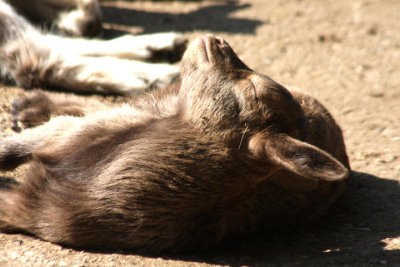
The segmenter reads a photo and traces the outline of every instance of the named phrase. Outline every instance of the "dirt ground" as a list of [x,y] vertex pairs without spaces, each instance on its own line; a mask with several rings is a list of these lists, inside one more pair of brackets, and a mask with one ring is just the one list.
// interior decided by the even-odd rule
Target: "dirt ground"
[[[235,2],[217,1],[173,2],[111,2],[103,4],[106,28],[137,33],[147,33],[173,30],[182,32],[190,39],[207,32],[213,32],[225,38],[250,67],[275,79],[283,84],[296,86],[307,90],[326,105],[342,126],[354,174],[347,191],[335,204],[323,220],[316,225],[279,234],[262,234],[212,252],[189,255],[163,255],[159,257],[151,257],[119,251],[79,251],[44,242],[28,236],[0,234],[0,266],[208,266],[221,265],[242,266],[400,266],[400,28],[400,0],[244,0]],[[11,100],[25,91],[19,88],[0,86],[0,132],[11,133],[9,106]],[[20,177],[19,171],[1,177]],[[117,32],[106,31],[109,37]]]

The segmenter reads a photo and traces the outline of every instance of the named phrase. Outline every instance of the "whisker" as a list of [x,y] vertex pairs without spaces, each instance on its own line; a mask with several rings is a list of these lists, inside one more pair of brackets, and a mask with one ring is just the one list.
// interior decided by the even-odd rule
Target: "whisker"
[[238,148],[238,152],[240,150],[243,140],[248,128],[248,125],[246,124],[245,123],[246,127],[241,138]]

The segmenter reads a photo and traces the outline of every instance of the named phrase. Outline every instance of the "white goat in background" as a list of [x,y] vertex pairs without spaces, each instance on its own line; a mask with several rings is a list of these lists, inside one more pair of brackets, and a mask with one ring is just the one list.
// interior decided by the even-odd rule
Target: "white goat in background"
[[129,34],[110,40],[101,40],[62,36],[36,28],[31,22],[50,23],[56,30],[74,35],[93,35],[100,28],[101,14],[98,2],[93,0],[38,0],[34,1],[12,0],[0,0],[0,68],[2,76],[7,76],[14,80],[19,86],[28,88],[39,87],[61,88],[78,92],[124,94],[136,94],[152,88],[164,87],[172,82],[179,74],[179,67],[168,63],[150,63],[142,61],[154,61],[156,56],[171,53],[182,53],[186,45],[186,41],[180,34],[171,32],[155,34],[134,36]]

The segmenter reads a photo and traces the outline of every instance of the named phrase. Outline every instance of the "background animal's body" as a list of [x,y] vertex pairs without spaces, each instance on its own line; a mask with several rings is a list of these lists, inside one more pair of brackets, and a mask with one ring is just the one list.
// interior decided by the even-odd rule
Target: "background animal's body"
[[[0,169],[9,170],[27,161],[30,165],[26,179],[21,185],[0,191],[0,221],[2,231],[22,230],[32,233],[43,239],[75,247],[103,247],[126,248],[149,252],[190,250],[199,247],[208,248],[225,238],[248,233],[260,227],[271,229],[284,225],[306,221],[320,216],[330,204],[343,190],[349,166],[340,129],[329,114],[316,100],[299,92],[295,93],[295,98],[283,87],[271,80],[248,69],[222,39],[207,36],[195,40],[185,54],[182,69],[182,82],[170,88],[143,96],[120,108],[86,114],[86,103],[75,100],[58,105],[53,104],[60,100],[49,97],[38,107],[48,106],[51,113],[61,114],[72,106],[79,117],[62,116],[52,119],[47,123],[1,141]],[[26,110],[37,107],[33,97],[16,102],[14,113],[21,117]]]
[[[58,36],[52,33],[45,33],[31,25],[25,18],[20,15],[6,2],[0,0],[0,69],[2,76],[7,76],[15,81],[20,87],[31,88],[38,87],[71,90],[77,92],[112,94],[138,94],[150,89],[164,87],[171,83],[179,74],[179,67],[168,63],[154,63],[164,61],[176,62],[180,57],[186,45],[186,40],[179,34],[173,32],[136,36],[126,35],[110,40],[90,40],[82,38],[74,38]],[[30,4],[40,7],[46,2],[34,1]]]
[[101,28],[102,16],[99,4],[97,0],[28,0],[3,0],[13,6],[17,11],[28,18],[32,22],[42,27],[63,32],[71,35],[80,36],[94,36],[100,33]]

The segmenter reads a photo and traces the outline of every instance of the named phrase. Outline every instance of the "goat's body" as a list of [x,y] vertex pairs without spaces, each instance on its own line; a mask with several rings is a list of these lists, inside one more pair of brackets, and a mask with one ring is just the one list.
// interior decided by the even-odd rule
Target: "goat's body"
[[[246,227],[253,227],[259,210],[248,210],[245,202],[250,202],[252,207],[253,190],[243,177],[246,173],[245,167],[235,166],[235,160],[228,151],[221,151],[218,145],[199,136],[175,119],[172,118],[153,122],[141,127],[125,125],[121,133],[116,131],[107,136],[96,136],[98,140],[89,143],[82,150],[72,151],[65,151],[66,147],[82,146],[71,141],[64,147],[44,147],[53,151],[48,154],[35,155],[35,160],[27,172],[27,183],[7,197],[7,202],[13,201],[14,207],[8,206],[2,219],[13,218],[12,225],[50,241],[76,247],[102,247],[123,248],[150,251],[179,250],[192,249],[199,246],[212,246],[227,234],[241,234]],[[31,197],[26,197],[26,192],[32,192]]]
[[[341,131],[327,111],[315,99],[296,91],[292,100],[290,94],[264,77],[256,76],[270,85],[260,90],[258,98],[251,98],[254,104],[241,106],[241,116],[250,116],[251,120],[244,122],[226,121],[220,129],[220,109],[225,115],[238,114],[238,105],[230,110],[229,101],[213,98],[208,88],[196,88],[197,71],[206,79],[211,79],[214,74],[221,78],[226,77],[215,68],[212,73],[205,66],[191,67],[191,57],[198,58],[197,50],[193,49],[188,52],[182,84],[139,97],[130,104],[100,112],[85,114],[86,102],[75,103],[75,111],[80,117],[63,116],[52,119],[47,123],[2,140],[0,148],[0,169],[9,170],[25,162],[29,162],[26,179],[22,184],[0,191],[0,231],[23,230],[50,241],[74,247],[105,247],[133,249],[146,252],[181,251],[212,247],[222,239],[251,232],[259,228],[270,229],[318,218],[343,190],[349,167]],[[260,134],[272,124],[268,122],[254,128],[253,123],[259,125],[263,118],[276,122],[273,117],[261,115],[260,119],[252,120],[260,115],[245,110],[266,101],[263,97],[270,89],[274,95],[274,109],[279,109],[275,104],[280,100],[296,111],[289,114],[288,120],[295,120],[297,124],[281,128],[299,137],[297,141],[286,139],[293,144],[272,143],[269,149],[254,143],[260,141]],[[200,93],[200,105],[207,105],[212,111],[210,119],[205,112],[199,123],[188,117],[186,106],[191,104],[184,97],[193,96],[184,90],[193,90]],[[283,154],[277,163],[263,154],[275,151]],[[298,170],[283,162],[285,158],[294,156],[293,164],[300,166]],[[322,171],[305,177],[307,165]],[[236,94],[249,91],[240,83]],[[231,90],[232,86],[228,84],[218,91]],[[275,127],[269,132],[278,131],[281,127]],[[326,171],[318,167],[323,164]],[[213,42],[209,36],[206,42]],[[56,109],[64,108],[60,104]],[[277,149],[277,145],[286,147]]]
[[[25,182],[13,192],[2,192],[0,198],[3,206],[1,219],[17,228],[34,234],[46,240],[75,247],[103,247],[124,248],[149,251],[161,251],[168,250],[179,251],[210,247],[225,237],[245,234],[259,228],[272,229],[295,222],[318,218],[343,189],[343,184],[323,183],[311,180],[307,183],[299,183],[303,178],[284,170],[277,173],[268,180],[255,184],[251,182],[263,174],[257,173],[236,155],[238,147],[228,148],[214,138],[206,137],[180,119],[176,92],[166,90],[165,94],[158,92],[157,96],[146,95],[135,101],[140,108],[128,106],[79,118],[59,117],[43,126],[23,132],[30,140],[39,132],[57,129],[50,140],[34,142],[41,145],[35,148]],[[305,95],[300,95],[304,103],[312,101],[313,105],[303,105],[304,111],[309,114],[303,129],[303,138],[317,143],[348,166],[342,139],[336,139],[340,131],[332,119],[319,112],[325,110],[319,103]],[[315,132],[335,135],[331,143],[323,143],[314,138]],[[311,127],[307,124],[313,121],[317,123]]]

